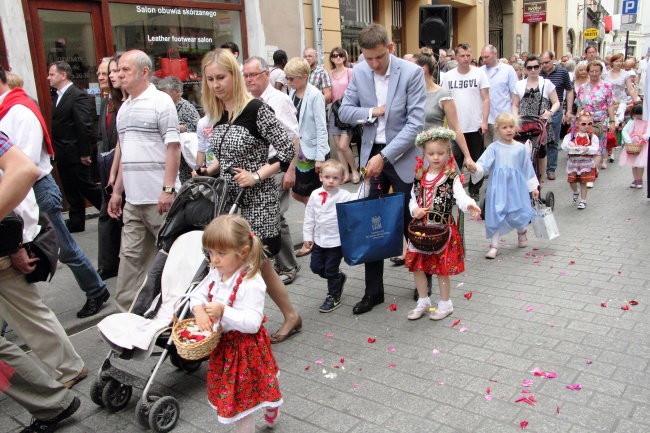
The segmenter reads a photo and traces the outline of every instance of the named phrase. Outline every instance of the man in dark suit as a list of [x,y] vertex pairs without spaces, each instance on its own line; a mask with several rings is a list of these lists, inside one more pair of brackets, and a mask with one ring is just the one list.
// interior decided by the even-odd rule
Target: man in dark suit
[[50,86],[57,90],[57,98],[53,101],[52,118],[52,140],[59,173],[65,195],[69,205],[69,219],[67,226],[71,233],[85,231],[85,197],[99,210],[102,203],[102,196],[100,188],[92,181],[90,173],[92,133],[92,122],[89,99],[86,94],[71,83],[72,69],[66,62],[59,61],[51,64],[49,68],[48,79]]
[[[371,177],[370,197],[378,196],[380,192],[387,193],[392,186],[393,192],[404,192],[404,231],[410,222],[409,202],[416,162],[415,157],[423,153],[414,145],[416,135],[422,131],[425,117],[426,89],[422,67],[391,55],[395,45],[389,40],[386,29],[378,24],[371,24],[359,33],[359,43],[365,61],[355,65],[352,79],[346,91],[339,112],[340,121],[351,124],[365,124],[360,151],[360,165],[367,168],[367,176]],[[368,313],[374,306],[384,302],[383,261],[365,263],[365,296],[353,307],[353,314]],[[381,184],[381,191],[376,188]]]

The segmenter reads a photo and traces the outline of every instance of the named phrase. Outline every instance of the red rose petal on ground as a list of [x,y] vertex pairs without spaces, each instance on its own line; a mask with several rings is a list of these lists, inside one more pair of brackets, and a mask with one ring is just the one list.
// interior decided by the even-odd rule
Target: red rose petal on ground
[[600,306],[606,308],[607,306],[608,305],[604,302],[603,302],[599,305],[602,305]]
[[566,388],[569,389],[574,390],[578,390],[582,389],[582,388],[581,384],[574,384],[572,385],[566,385]]
[[465,292],[464,297],[468,300],[470,300],[472,298],[473,294],[473,293],[474,292],[470,291],[466,293]]
[[451,326],[452,328],[455,327],[460,324],[461,320],[459,319],[455,321],[454,321]]
[[638,305],[638,301],[634,300],[631,300],[629,303],[629,304],[634,306]]
[[373,343],[377,340],[375,339],[377,338],[369,337],[367,341],[369,342],[367,343]]
[[625,311],[628,311],[629,310],[629,306],[627,305],[623,305],[622,307],[621,305],[621,309]]
[[538,248],[532,248],[533,251],[537,251],[540,249]]
[[338,369],[341,367],[339,365],[335,365],[334,367],[333,365],[333,368]]
[[489,386],[486,390],[486,394],[490,394],[491,393],[491,389]]
[[556,408],[556,413],[560,413],[560,408],[558,405]]
[[397,304],[390,304],[389,307],[389,311],[396,311],[397,309]]
[[395,363],[391,363],[387,365],[392,368],[392,367],[396,367],[396,364]]
[[571,261],[570,260],[569,265],[575,265],[575,261]]
[[309,365],[304,368],[306,370],[310,370],[311,367]]
[[341,358],[340,361],[341,365],[342,364],[345,362],[344,358]]
[[528,422],[526,421],[522,421],[520,424],[520,425],[522,429],[522,430],[526,429],[527,425],[528,427]]

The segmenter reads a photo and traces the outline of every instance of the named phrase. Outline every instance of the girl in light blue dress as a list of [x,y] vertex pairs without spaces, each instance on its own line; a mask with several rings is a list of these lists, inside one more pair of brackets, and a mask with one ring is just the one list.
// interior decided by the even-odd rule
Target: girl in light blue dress
[[495,119],[495,129],[499,135],[499,140],[490,144],[476,163],[476,173],[471,174],[473,183],[479,181],[489,169],[490,173],[487,189],[484,209],[486,234],[491,241],[490,249],[485,257],[493,260],[499,253],[499,238],[516,228],[518,235],[518,245],[521,249],[527,245],[526,228],[533,216],[533,211],[529,191],[535,199],[539,197],[539,182],[528,153],[524,145],[514,140],[518,127],[518,118],[512,113],[502,113]]

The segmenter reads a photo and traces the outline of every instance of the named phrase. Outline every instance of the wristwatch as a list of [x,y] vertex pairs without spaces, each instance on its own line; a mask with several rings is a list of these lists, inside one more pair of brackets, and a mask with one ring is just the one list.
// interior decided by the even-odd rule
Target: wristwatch
[[252,174],[255,182],[255,184],[259,184],[261,182],[261,178],[257,171]]
[[381,152],[379,154],[382,159],[383,162],[386,163],[388,162],[388,158]]
[[173,187],[167,186],[163,186],[162,189],[163,192],[171,194],[175,192],[175,188]]

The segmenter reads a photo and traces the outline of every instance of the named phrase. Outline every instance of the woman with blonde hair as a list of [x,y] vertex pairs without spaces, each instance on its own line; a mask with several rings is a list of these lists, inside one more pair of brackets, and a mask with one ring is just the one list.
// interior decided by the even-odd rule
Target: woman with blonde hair
[[[279,203],[276,186],[272,176],[280,169],[286,170],[295,154],[294,146],[270,107],[248,93],[236,59],[228,50],[217,49],[206,54],[202,61],[203,78],[202,85],[202,102],[211,130],[205,132],[216,160],[208,167],[199,170],[201,175],[214,175],[219,169],[229,186],[226,208],[231,207],[240,188],[247,188],[239,207],[242,217],[248,221],[255,235],[261,239],[270,258],[280,251]],[[290,301],[285,287],[269,259],[262,262],[261,274],[267,286],[267,291],[284,316],[284,322],[280,329],[270,337],[273,343],[281,342],[302,329],[302,321]],[[271,145],[277,153],[269,159],[269,152]],[[233,176],[228,172],[231,167],[237,174]]]

